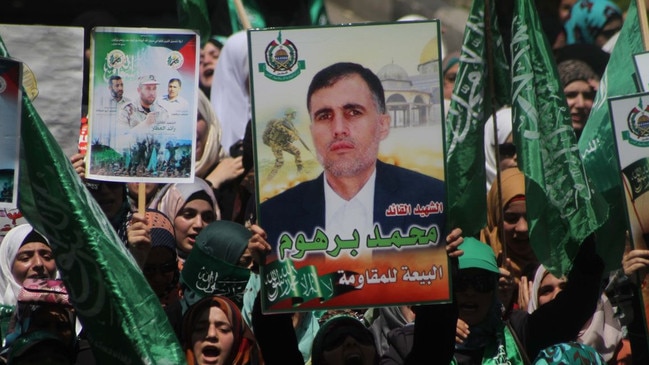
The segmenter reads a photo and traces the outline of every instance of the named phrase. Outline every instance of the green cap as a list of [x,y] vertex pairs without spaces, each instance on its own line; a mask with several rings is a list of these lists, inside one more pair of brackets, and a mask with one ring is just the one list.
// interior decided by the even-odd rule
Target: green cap
[[498,274],[500,273],[496,262],[495,254],[490,246],[472,237],[465,237],[462,244],[458,247],[465,252],[458,260],[460,269],[477,268],[493,272]]

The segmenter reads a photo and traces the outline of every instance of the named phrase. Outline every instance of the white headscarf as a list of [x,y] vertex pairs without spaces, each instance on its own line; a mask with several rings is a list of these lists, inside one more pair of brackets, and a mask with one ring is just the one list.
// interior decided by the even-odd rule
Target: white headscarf
[[203,149],[203,155],[196,161],[195,172],[196,176],[202,178],[206,177],[223,157],[225,155],[221,145],[221,127],[216,115],[211,105],[210,101],[203,92],[199,90],[198,107],[198,111],[203,117],[207,124],[208,132],[205,145]]
[[229,150],[232,145],[244,137],[246,125],[251,117],[251,110],[248,86],[249,71],[248,58],[248,44],[246,31],[241,31],[230,36],[223,47],[215,70],[211,92],[212,105],[222,128],[222,138],[221,143],[226,155],[229,155]]
[[[602,293],[598,301],[594,314],[581,331],[577,339],[577,342],[591,346],[607,361],[612,359],[619,344],[623,337],[620,324],[614,313],[612,306],[605,293]],[[528,306],[528,313],[531,313],[539,307],[538,302],[538,294],[542,280],[547,272],[543,265],[539,265],[535,274],[529,301]]]
[[505,143],[505,142],[512,131],[512,112],[511,107],[505,107],[496,112],[497,128],[497,143],[494,137],[493,124],[493,118],[491,115],[484,126],[484,139],[485,165],[487,181],[487,191],[489,191],[492,183],[496,178],[499,162],[496,157],[496,150],[499,144]]
[[0,269],[1,273],[0,280],[0,295],[2,295],[0,304],[7,305],[16,305],[18,295],[22,287],[14,278],[12,270],[13,265],[18,252],[25,238],[33,231],[33,227],[28,224],[23,224],[15,227],[8,232],[0,245]]

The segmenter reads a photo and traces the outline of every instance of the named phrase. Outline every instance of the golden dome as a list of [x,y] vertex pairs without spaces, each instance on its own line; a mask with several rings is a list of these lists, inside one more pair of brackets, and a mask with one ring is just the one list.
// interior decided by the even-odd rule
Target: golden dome
[[439,50],[438,39],[435,37],[430,40],[424,47],[422,51],[420,56],[420,60],[419,64],[422,65],[428,63],[432,61],[439,60]]

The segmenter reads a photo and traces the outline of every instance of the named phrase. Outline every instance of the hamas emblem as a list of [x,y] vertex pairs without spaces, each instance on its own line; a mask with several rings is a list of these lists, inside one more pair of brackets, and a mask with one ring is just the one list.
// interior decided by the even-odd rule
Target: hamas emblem
[[649,105],[643,106],[642,100],[640,97],[638,105],[633,108],[629,113],[627,117],[627,125],[630,130],[622,132],[623,139],[628,141],[632,145],[640,147],[649,147]]
[[115,49],[107,54],[106,59],[109,68],[114,69],[119,69],[125,65],[127,61],[127,58],[124,52],[118,49]]
[[179,68],[183,65],[184,61],[184,57],[183,56],[180,52],[176,51],[171,51],[173,52],[170,52],[167,58],[166,62],[168,66],[174,69],[178,69]]
[[266,77],[272,80],[281,82],[293,79],[299,75],[301,70],[305,69],[305,62],[298,59],[298,50],[294,43],[287,39],[282,42],[282,35],[280,31],[277,39],[270,42],[265,50],[265,63],[259,63],[259,72],[263,72]]

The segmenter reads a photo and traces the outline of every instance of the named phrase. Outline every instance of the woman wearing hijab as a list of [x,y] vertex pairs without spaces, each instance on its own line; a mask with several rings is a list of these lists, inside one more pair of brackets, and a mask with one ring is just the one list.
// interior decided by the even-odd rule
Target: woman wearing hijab
[[557,65],[558,74],[561,82],[571,116],[572,127],[576,135],[577,139],[579,139],[591,112],[597,90],[599,87],[599,77],[586,62],[575,59],[568,59],[561,62]]
[[347,315],[341,315],[333,317],[325,322],[316,335],[313,342],[312,357],[312,365],[319,365],[355,364],[364,365],[378,365],[380,356],[372,334],[364,325],[362,322],[355,318]]
[[235,198],[239,193],[239,178],[244,172],[242,156],[228,157],[221,145],[221,125],[207,97],[199,92],[197,127],[196,160],[196,175],[206,181],[212,188],[219,205],[223,219],[234,220],[236,213],[234,207]]
[[239,309],[233,302],[226,298],[216,295],[204,298],[192,305],[183,317],[181,343],[186,355],[188,365],[218,364],[229,365],[256,365],[264,363],[259,350],[254,336],[243,320]]
[[570,16],[565,24],[566,36],[566,41],[567,45],[579,43],[594,44],[601,47],[614,35],[621,30],[623,22],[622,13],[620,9],[614,2],[606,0],[580,0],[573,5],[570,12]]
[[181,274],[180,280],[184,288],[184,300],[192,296],[200,298],[209,295],[220,295],[228,298],[241,308],[243,304],[244,291],[250,275],[253,263],[252,254],[248,246],[249,241],[253,233],[240,224],[226,220],[214,222],[206,226],[198,235],[193,249],[187,258]]
[[215,198],[211,187],[202,179],[196,178],[193,183],[180,183],[170,184],[166,186],[159,192],[152,205],[172,220],[176,241],[177,251],[180,259],[184,261],[194,245],[196,238],[202,229],[210,223],[220,219],[220,211]]
[[17,301],[17,297],[21,290],[23,281],[27,278],[46,278],[53,279],[57,276],[56,266],[52,251],[46,238],[34,230],[32,226],[28,224],[24,224],[15,227],[9,231],[3,240],[0,246],[0,270],[2,274],[0,277],[0,293],[2,296],[0,304],[7,305],[16,305]]
[[250,275],[253,262],[251,251],[248,247],[253,234],[243,226],[234,222],[222,220],[213,222],[205,227],[196,238],[195,244],[184,263],[180,276],[180,283],[183,297],[176,303],[168,306],[165,310],[169,320],[176,332],[180,336],[180,325],[183,314],[187,312],[188,308],[206,296],[219,295],[226,297],[242,309],[244,294]]
[[[511,107],[504,107],[496,112],[497,136],[494,136],[493,119],[491,115],[484,126],[484,138],[485,166],[487,181],[487,191],[491,189],[491,186],[496,178],[498,170],[502,171],[512,167],[517,167],[517,160],[516,149],[512,142],[512,112]],[[497,152],[499,152],[499,160],[497,157]]]
[[158,297],[163,307],[180,299],[178,255],[176,251],[176,241],[174,233],[174,228],[170,220],[161,212],[148,208],[144,219],[140,213],[135,213],[127,229],[129,247],[132,251],[141,251],[141,258],[136,258],[148,283]]
[[221,142],[226,154],[230,155],[231,146],[243,139],[246,125],[251,116],[251,111],[249,91],[249,76],[248,53],[247,34],[244,30],[230,36],[221,50],[221,54],[215,70],[210,99],[215,112],[222,126],[222,138]]
[[[595,312],[581,331],[575,340],[580,343],[593,347],[607,361],[612,360],[620,348],[623,337],[620,323],[616,317],[612,306],[606,294],[602,293],[599,298]],[[546,270],[543,265],[539,265],[534,277],[530,294],[530,298],[527,309],[528,313],[532,313],[540,307],[552,301],[566,286],[566,277],[556,278],[553,274]]]
[[[517,282],[528,265],[537,265],[538,261],[529,242],[528,227],[526,216],[525,185],[525,178],[522,172],[516,168],[510,168],[501,172],[501,204],[499,204],[498,198],[497,184],[493,184],[487,195],[487,226],[481,233],[481,241],[489,244],[497,256],[504,254],[511,260],[510,272]],[[502,236],[499,228],[502,224],[504,231]],[[504,236],[504,242],[500,238]],[[500,210],[501,205],[503,210]]]
[[[201,92],[199,92],[197,120],[196,163],[195,172],[197,177],[205,178],[219,163],[224,158],[225,153],[221,145],[221,125],[212,107],[208,98]],[[211,182],[212,186],[218,188],[218,184],[215,186],[214,182]]]
[[590,236],[581,246],[573,264],[566,287],[555,299],[530,314],[522,310],[514,310],[507,320],[502,320],[502,305],[498,299],[496,288],[499,274],[495,255],[489,247],[472,238],[465,238],[461,248],[465,254],[459,257],[459,272],[452,282],[459,313],[459,318],[469,325],[469,331],[456,346],[454,363],[459,364],[491,363],[496,360],[513,364],[529,363],[529,359],[534,359],[542,349],[554,344],[573,340],[594,312],[599,294],[602,273],[604,269],[603,262],[595,251],[595,242]]
[[210,94],[215,68],[218,61],[223,44],[227,38],[220,36],[212,36],[203,46],[200,51],[199,72],[199,87],[202,92],[209,96]]

